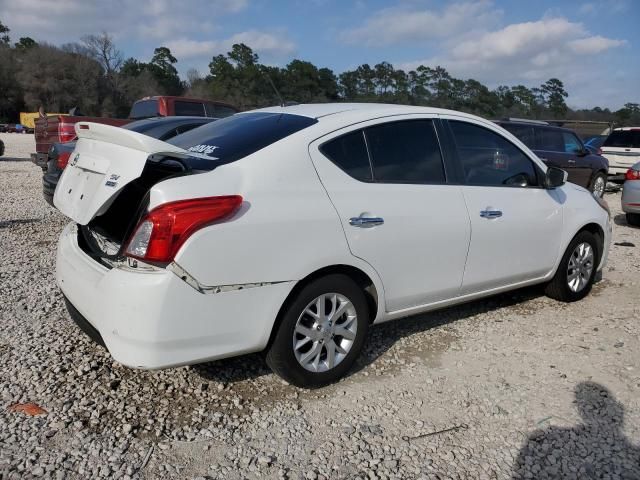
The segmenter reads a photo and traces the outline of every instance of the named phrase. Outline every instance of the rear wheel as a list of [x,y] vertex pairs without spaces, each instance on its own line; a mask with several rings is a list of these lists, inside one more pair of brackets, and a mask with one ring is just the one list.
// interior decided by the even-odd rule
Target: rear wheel
[[603,197],[605,191],[607,180],[605,174],[600,172],[595,175],[592,181],[590,188],[590,190],[594,196],[601,198]]
[[362,349],[369,326],[369,312],[365,295],[361,288],[347,276],[340,274],[334,274],[314,280],[302,289],[284,311],[281,322],[272,344],[267,353],[266,360],[273,371],[293,385],[310,388],[317,387],[336,381],[348,372]]
[[628,224],[634,226],[640,226],[640,214],[634,213],[626,213],[626,219]]
[[577,234],[569,245],[552,280],[546,286],[545,292],[550,298],[565,302],[572,302],[584,298],[591,290],[595,277],[599,257],[598,243],[595,235],[586,231]]

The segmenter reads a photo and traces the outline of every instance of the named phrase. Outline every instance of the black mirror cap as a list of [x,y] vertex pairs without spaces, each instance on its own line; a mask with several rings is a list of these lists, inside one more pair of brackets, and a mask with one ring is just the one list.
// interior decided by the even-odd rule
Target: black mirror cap
[[567,173],[563,170],[559,168],[553,167],[548,167],[546,172],[545,179],[545,187],[548,189],[553,189],[561,186],[565,184],[567,177]]

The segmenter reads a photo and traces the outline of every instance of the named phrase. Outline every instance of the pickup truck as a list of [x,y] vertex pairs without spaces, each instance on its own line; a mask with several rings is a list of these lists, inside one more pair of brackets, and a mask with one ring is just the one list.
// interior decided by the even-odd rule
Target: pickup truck
[[222,118],[232,115],[238,111],[235,107],[226,103],[201,99],[171,96],[155,96],[142,98],[134,103],[127,119],[118,119],[103,117],[94,117],[63,115],[51,115],[36,121],[35,136],[36,152],[31,154],[31,160],[45,171],[47,166],[49,151],[53,143],[65,143],[75,139],[75,123],[80,121],[106,124],[114,126],[122,126],[135,120],[154,117],[179,116],[195,116],[217,118]]

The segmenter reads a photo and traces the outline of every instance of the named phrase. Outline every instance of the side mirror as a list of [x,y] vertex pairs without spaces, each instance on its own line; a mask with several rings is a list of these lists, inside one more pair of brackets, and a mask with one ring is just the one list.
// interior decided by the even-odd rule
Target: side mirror
[[579,157],[583,157],[589,154],[590,153],[588,149],[585,147],[580,149],[576,152]]
[[553,189],[561,186],[565,184],[568,176],[567,172],[561,169],[554,167],[548,167],[546,171],[545,178],[545,188],[549,189]]

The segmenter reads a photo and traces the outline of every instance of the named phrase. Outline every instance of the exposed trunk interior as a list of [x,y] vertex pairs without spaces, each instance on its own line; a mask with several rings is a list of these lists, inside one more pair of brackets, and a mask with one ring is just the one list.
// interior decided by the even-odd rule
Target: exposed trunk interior
[[140,177],[125,186],[105,213],[93,219],[88,225],[79,227],[79,245],[87,253],[94,257],[115,259],[122,256],[123,245],[132,233],[138,222],[147,209],[150,189],[156,184],[171,177],[186,175],[192,172],[180,161],[174,159],[166,158],[160,161],[147,161]]

